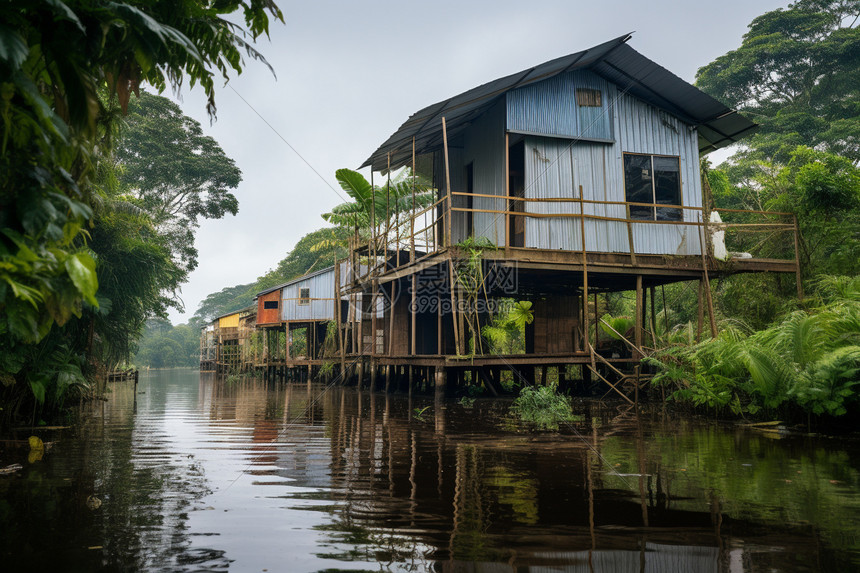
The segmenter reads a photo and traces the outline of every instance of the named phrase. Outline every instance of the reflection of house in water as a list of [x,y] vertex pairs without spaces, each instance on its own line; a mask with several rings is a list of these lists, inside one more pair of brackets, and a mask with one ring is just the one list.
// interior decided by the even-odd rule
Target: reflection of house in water
[[[388,396],[346,390],[328,391],[319,398],[329,443],[318,443],[309,449],[326,448],[328,466],[310,452],[317,469],[330,475],[330,486],[336,505],[325,508],[335,521],[328,530],[332,547],[343,551],[344,560],[353,552],[386,562],[407,563],[414,559],[435,563],[431,570],[458,572],[587,571],[720,572],[793,571],[797,561],[822,552],[805,527],[785,524],[766,512],[742,512],[743,519],[724,514],[716,492],[707,493],[708,476],[689,476],[655,453],[646,454],[646,438],[634,415],[596,406],[590,414],[596,431],[590,431],[591,421],[582,423],[577,435],[525,435],[504,429],[504,405],[488,402],[487,409],[461,413],[446,420],[407,420],[416,404]],[[629,475],[630,468],[613,469],[619,458],[642,470]],[[691,490],[688,479],[700,479],[702,483]],[[296,463],[287,455],[286,465]]]

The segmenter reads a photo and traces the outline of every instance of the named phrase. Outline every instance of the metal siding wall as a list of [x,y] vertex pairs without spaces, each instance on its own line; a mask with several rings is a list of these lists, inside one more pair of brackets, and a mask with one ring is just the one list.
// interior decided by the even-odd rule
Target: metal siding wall
[[[584,137],[604,139],[612,139],[610,84],[602,78],[587,71],[575,71],[558,75],[538,83],[508,92],[507,97],[507,129],[537,134],[553,135],[565,137]],[[575,92],[576,88],[600,89],[603,98],[601,107],[577,107]]]
[[[682,182],[682,205],[701,208],[701,184],[699,178],[697,132],[673,116],[649,105],[628,94],[622,94],[618,99],[618,108],[615,119],[618,142],[616,146],[616,161],[619,169],[618,178],[618,188],[621,194],[619,200],[624,200],[622,152],[668,155],[679,156]],[[701,253],[700,241],[697,227],[680,225],[633,224],[634,247],[637,253],[650,254],[672,254],[695,255]],[[696,211],[684,211],[684,220],[694,222],[701,215]]]
[[[526,138],[526,197],[539,198],[564,197],[578,197],[581,184],[585,200],[625,201],[622,151],[679,156],[682,181],[682,205],[701,207],[701,187],[699,178],[697,136],[695,131],[675,118],[623,93],[617,97],[613,86],[607,94],[617,106],[614,131],[618,134],[618,143],[605,144],[531,136]],[[634,248],[638,254],[675,254],[696,255],[701,253],[697,226],[633,224]],[[526,247],[550,249],[581,250],[579,219],[546,219],[526,218]],[[626,224],[621,222],[586,220],[586,246],[589,251],[629,253]],[[527,203],[526,211],[536,213],[579,213],[579,204],[549,203],[541,204]],[[585,205],[585,214],[625,219],[626,211],[622,205]],[[684,211],[684,220],[695,222],[700,214],[695,211]]]
[[[613,193],[611,182],[617,175],[611,146],[606,144],[579,142],[529,136],[526,140],[526,180],[532,183],[526,187],[526,198],[578,198],[581,184],[584,200],[624,200]],[[526,247],[571,250],[581,250],[581,226],[578,218],[563,218],[551,219],[526,218]],[[625,224],[616,222],[585,220],[586,250],[598,252],[629,252]],[[580,214],[579,203],[526,203],[526,211],[534,213],[561,213]],[[624,218],[625,213],[623,206],[584,204],[585,215],[616,217]]]
[[[477,119],[466,132],[464,142],[463,165],[473,162],[473,193],[499,195],[499,199],[475,197],[473,203],[474,209],[505,210],[506,205],[505,192],[505,99],[502,100]],[[504,245],[505,237],[505,216],[493,213],[474,213],[473,233],[477,237],[485,237],[498,246]]]
[[[281,315],[283,321],[310,320],[334,320],[334,270],[332,269],[324,273],[299,281],[287,286],[282,289],[283,308]],[[310,299],[330,299],[328,300],[312,300],[306,305],[297,304],[301,288],[310,288]]]

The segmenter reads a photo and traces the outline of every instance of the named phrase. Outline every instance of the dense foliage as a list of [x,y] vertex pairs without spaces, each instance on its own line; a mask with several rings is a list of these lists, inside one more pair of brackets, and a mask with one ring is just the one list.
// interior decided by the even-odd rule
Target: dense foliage
[[[717,170],[703,164],[716,207],[790,212],[800,228],[799,253],[804,289],[815,293],[811,300],[798,301],[795,281],[781,274],[735,275],[714,284],[714,304],[721,331],[717,338],[694,344],[691,323],[696,303],[695,291],[684,286],[665,287],[670,302],[658,323],[666,325],[663,342],[670,344],[651,360],[659,370],[655,381],[673,389],[672,398],[723,413],[781,415],[806,413],[836,416],[860,408],[857,385],[860,380],[860,359],[857,287],[860,273],[860,81],[860,1],[804,0],[754,19],[740,47],[699,70],[697,82],[702,89],[750,114],[762,129]],[[785,231],[775,230],[769,233],[731,233],[726,237],[730,250],[751,252],[763,258],[793,258],[795,242]],[[753,222],[744,214],[727,215],[735,222]]]
[[201,219],[219,219],[228,214],[237,215],[238,201],[232,192],[241,181],[241,172],[213,138],[204,135],[199,123],[183,114],[179,106],[167,99],[141,92],[140,97],[130,100],[124,126],[116,142],[114,154],[117,165],[121,193],[147,212],[161,235],[167,239],[173,259],[182,270],[189,272],[197,267],[197,251],[194,245],[194,235]]
[[[112,155],[116,140],[117,105],[125,112],[131,96],[145,83],[161,91],[169,85],[200,84],[207,93],[209,114],[215,115],[215,74],[241,73],[244,55],[261,58],[248,42],[267,31],[270,16],[282,20],[281,12],[268,0],[215,3],[202,0],[105,2],[78,0],[11,1],[0,4],[0,283],[0,375],[5,416],[14,415],[26,404],[59,406],[70,388],[83,388],[97,371],[126,357],[146,318],[163,311],[184,274],[154,214],[120,193],[120,171]],[[238,9],[243,13],[247,31],[223,18]]]
[[169,321],[162,319],[153,319],[148,321],[136,353],[133,359],[135,365],[139,367],[161,368],[174,367],[195,367],[199,365],[200,356],[199,351],[199,330],[192,326],[184,324],[172,326]]
[[800,0],[784,9],[779,9],[763,14],[752,21],[740,47],[720,57],[697,72],[697,85],[703,90],[746,113],[762,127],[743,153],[759,158],[784,161],[794,147],[804,145],[839,154],[854,162],[860,160],[860,30],[857,26],[860,7],[858,0]]
[[730,410],[736,414],[748,412],[754,414],[765,408],[770,415],[781,409],[794,408],[818,414],[843,415],[849,406],[857,406],[860,401],[857,387],[860,382],[860,277],[822,277],[818,282],[817,304],[807,309],[791,312],[768,328],[747,334],[736,328],[725,327],[717,337],[692,346],[684,345],[670,346],[649,360],[662,369],[653,382],[666,385],[674,390],[673,398],[717,410]]

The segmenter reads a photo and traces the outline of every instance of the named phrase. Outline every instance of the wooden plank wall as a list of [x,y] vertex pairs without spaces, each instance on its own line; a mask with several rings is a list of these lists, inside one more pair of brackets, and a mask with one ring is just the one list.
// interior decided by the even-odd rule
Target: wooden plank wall
[[533,328],[534,334],[534,353],[539,354],[545,353],[549,354],[571,353],[576,351],[574,343],[576,337],[575,332],[579,325],[579,297],[575,295],[554,295],[533,302],[534,316]]

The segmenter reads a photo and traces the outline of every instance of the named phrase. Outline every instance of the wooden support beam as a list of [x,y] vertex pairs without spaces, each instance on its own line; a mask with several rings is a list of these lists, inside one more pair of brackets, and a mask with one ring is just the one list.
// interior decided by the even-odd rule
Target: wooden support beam
[[415,136],[412,139],[412,211],[410,214],[410,262],[414,262],[416,254],[415,248],[414,221],[416,210],[416,191],[415,187],[416,173],[416,157]]
[[698,284],[698,289],[697,322],[697,331],[696,338],[697,342],[701,342],[701,338],[704,320],[704,283],[703,279],[699,279]]
[[650,289],[650,312],[651,320],[650,324],[652,335],[652,344],[653,348],[657,348],[656,318],[656,302],[655,304],[656,295],[655,291],[656,287],[652,286]]
[[436,294],[437,302],[437,350],[436,355],[443,355],[443,337],[442,330],[443,326],[442,315],[442,298],[439,289],[437,289],[437,296]]
[[[372,281],[372,289],[370,309],[371,311],[371,341],[370,356],[374,358],[377,354],[377,346],[376,342],[377,336],[377,313],[378,291],[379,286],[378,281],[375,277]],[[363,347],[363,339],[361,343]]]
[[442,117],[443,145],[445,168],[445,172],[446,192],[448,201],[447,216],[447,237],[444,238],[443,243],[444,246],[450,246],[452,243],[452,206],[453,208],[452,200],[450,180],[449,158],[447,132],[446,121],[445,117]]
[[596,368],[595,368],[590,365],[585,365],[592,372],[601,380],[605,383],[613,390],[628,402],[632,405],[635,403],[627,396],[622,392],[613,384],[599,373]]
[[588,305],[588,278],[587,257],[585,227],[585,217],[583,199],[583,187],[579,184],[580,212],[580,221],[582,252],[583,278],[583,294],[582,299],[584,307],[583,308],[583,340],[587,342],[590,340],[589,316],[587,307]]
[[505,131],[505,178],[504,182],[505,188],[505,240],[504,245],[506,248],[511,246],[510,227],[510,159],[509,134]]
[[340,272],[340,263],[335,259],[334,277],[335,285],[334,289],[335,293],[334,301],[335,307],[335,320],[337,331],[337,338],[340,361],[341,384],[345,383],[346,373],[346,365],[345,350],[344,335],[341,304],[340,289],[340,283],[341,279]]
[[[417,344],[416,338],[417,332],[417,273],[412,275],[411,280],[411,293],[410,316],[411,317],[410,324],[411,333],[410,336],[410,354],[414,356],[416,354]],[[410,378],[411,376],[411,369],[410,371]]]
[[[637,349],[641,349],[643,343],[643,289],[642,276],[637,274],[636,279],[635,312],[635,319],[634,342]],[[640,350],[640,355],[636,357],[641,359],[641,350]]]
[[714,309],[708,271],[707,240],[705,234],[705,222],[700,229],[703,273],[705,284],[705,292],[708,309],[711,333],[712,338],[716,338],[717,334],[717,327],[714,313]]
[[456,354],[461,354],[461,334],[459,331],[458,316],[457,291],[454,274],[453,265],[453,258],[449,253],[448,261],[449,279],[451,303],[452,303],[452,320],[455,342]]
[[393,281],[391,284],[391,294],[389,308],[389,318],[388,341],[388,354],[393,355],[394,328],[395,318],[395,306],[397,281]]

